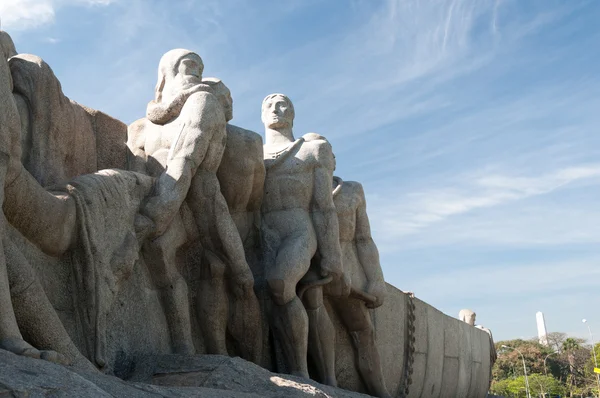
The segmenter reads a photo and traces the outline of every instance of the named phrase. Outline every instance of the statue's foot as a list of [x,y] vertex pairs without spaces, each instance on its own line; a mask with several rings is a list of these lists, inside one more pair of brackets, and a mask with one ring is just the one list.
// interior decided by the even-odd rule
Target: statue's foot
[[24,356],[37,359],[40,359],[41,355],[41,352],[26,342],[22,338],[14,337],[6,338],[0,340],[0,349],[3,349],[18,355]]
[[41,358],[41,359],[58,364],[63,365],[70,365],[70,363],[65,356],[55,351],[47,350],[42,350],[41,352],[40,350]]

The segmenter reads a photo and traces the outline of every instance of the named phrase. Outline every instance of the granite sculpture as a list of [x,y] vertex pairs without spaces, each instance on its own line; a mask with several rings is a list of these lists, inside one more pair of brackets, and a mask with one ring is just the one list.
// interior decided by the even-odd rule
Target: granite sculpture
[[[53,362],[68,365],[114,392],[120,388],[89,372],[97,370],[133,381],[148,361],[159,375],[145,376],[144,383],[197,388],[208,363],[228,367],[218,358],[198,361],[196,355],[207,353],[242,357],[266,368],[377,396],[441,397],[484,397],[494,358],[492,335],[450,317],[384,282],[377,250],[371,237],[363,185],[333,176],[335,161],[330,141],[313,132],[296,139],[293,134],[294,108],[289,98],[281,94],[267,95],[260,110],[265,129],[265,146],[257,133],[232,125],[233,101],[228,87],[217,78],[202,78],[203,59],[191,50],[172,49],[160,59],[154,99],[148,104],[146,115],[128,126],[102,112],[81,105],[64,96],[60,82],[48,64],[35,55],[18,54],[10,36],[0,30],[0,226],[0,348],[24,357],[47,359],[43,368],[59,375]],[[274,375],[264,382],[267,389],[303,384]],[[340,390],[326,387],[332,397]]]
[[[350,286],[349,297],[329,297],[332,307],[339,315],[350,336],[356,352],[358,369],[369,394],[380,397],[391,397],[386,388],[379,354],[375,339],[375,333],[369,310],[380,307],[385,300],[386,288],[379,260],[379,253],[371,235],[370,225],[366,210],[366,201],[362,185],[354,181],[344,181],[339,177],[333,177],[333,198],[339,223],[339,236],[342,255],[343,277]],[[322,349],[334,351],[334,346],[327,346]],[[336,377],[333,372],[331,377]]]
[[[262,211],[262,226],[266,249],[271,255],[265,266],[266,279],[274,304],[272,311],[272,325],[275,338],[281,346],[288,371],[292,374],[308,378],[307,353],[309,349],[323,375],[330,375],[324,370],[333,366],[334,358],[325,356],[330,352],[321,348],[334,342],[334,329],[323,302],[322,285],[339,279],[342,271],[338,224],[331,190],[334,165],[334,160],[331,146],[325,138],[315,133],[310,133],[298,139],[294,138],[292,129],[295,113],[292,102],[284,94],[271,94],[263,100],[261,118],[265,127],[265,138],[264,152],[266,173]],[[299,283],[307,275],[313,258],[318,252],[319,258],[317,274],[318,280],[304,280],[309,287],[298,294]],[[323,379],[324,384],[336,385],[335,378]],[[339,286],[348,287],[342,281]]]
[[[9,149],[7,181],[4,185],[3,217],[9,222],[3,232],[2,238],[9,263],[8,272],[13,300],[17,302],[15,314],[22,331],[35,344],[46,349],[40,355],[50,360],[71,363],[88,368],[93,367],[75,345],[49,301],[28,260],[17,248],[19,237],[25,237],[43,252],[55,257],[68,255],[73,268],[75,283],[73,295],[77,297],[78,322],[85,335],[85,351],[89,359],[99,367],[105,366],[104,354],[106,339],[106,316],[120,280],[134,264],[138,254],[137,239],[133,224],[140,202],[149,192],[152,184],[150,179],[127,171],[110,170],[88,175],[80,175],[47,191],[22,163],[23,123],[32,126],[32,112],[22,113],[9,89],[13,75],[20,76],[21,70],[12,74],[14,65],[25,63],[44,66],[33,56],[14,55],[8,63],[2,56],[3,85],[2,100],[6,103],[2,112],[8,140],[5,148]],[[22,66],[30,75],[29,83],[40,80],[51,81],[55,78],[50,69]],[[48,98],[28,102],[29,108],[62,96],[59,83],[48,89],[53,95]],[[57,131],[56,120],[42,120],[50,129]],[[60,167],[60,158],[56,163]]]
[[[226,120],[226,140],[225,149],[217,172],[222,194],[226,202],[232,219],[236,227],[244,249],[246,260],[255,277],[259,279],[262,275],[260,260],[262,256],[260,240],[260,215],[265,175],[265,168],[263,160],[262,139],[258,133],[228,123],[233,119],[233,102],[229,88],[219,79],[206,77],[203,81],[210,85],[223,108]],[[228,324],[227,328],[241,357],[256,363],[262,363],[263,336],[261,332],[261,316],[253,300],[231,300],[232,308],[224,318]],[[228,295],[224,289],[220,296],[215,295],[209,296],[210,290],[206,290],[201,305],[209,313],[220,305],[227,309]]]
[[489,335],[490,370],[489,379],[491,384],[492,378],[492,367],[497,359],[497,353],[494,342],[493,337],[491,330],[481,325],[476,325],[476,313],[469,309],[464,309],[459,312],[459,319],[464,322],[474,327],[483,331]]
[[[202,81],[203,63],[198,55],[188,50],[178,49],[167,53],[160,61],[158,81],[154,100],[149,103],[143,130],[137,129],[129,141],[139,144],[134,148],[136,157],[146,158],[146,171],[157,179],[154,195],[148,199],[141,212],[154,222],[152,238],[146,245],[147,264],[152,264],[152,274],[157,276],[156,283],[165,293],[163,300],[171,329],[173,346],[176,352],[192,354],[195,350],[192,340],[186,282],[177,270],[176,250],[188,242],[193,235],[197,235],[203,249],[205,262],[197,307],[200,312],[208,353],[228,355],[225,339],[228,316],[228,298],[224,285],[226,272],[231,280],[232,300],[238,304],[237,319],[241,319],[244,326],[236,328],[250,335],[260,336],[256,326],[260,315],[258,302],[253,291],[254,279],[245,258],[242,242],[229,212],[216,175],[225,147],[227,118],[231,113],[220,102],[209,84]],[[181,213],[184,202],[196,228],[195,232],[186,234],[185,221]]]

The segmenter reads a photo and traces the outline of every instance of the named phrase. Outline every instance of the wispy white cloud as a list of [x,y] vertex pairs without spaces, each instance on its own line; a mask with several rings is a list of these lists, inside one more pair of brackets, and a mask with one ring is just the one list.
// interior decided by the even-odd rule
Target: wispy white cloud
[[0,4],[0,17],[2,21],[2,29],[12,31],[27,30],[49,24],[54,23],[56,11],[62,7],[71,5],[94,6],[105,6],[115,2],[117,0],[3,0]]
[[[442,274],[433,275],[415,280],[413,289],[417,296],[424,294],[432,301],[436,302],[452,296],[452,292],[458,288],[462,290],[462,298],[469,300],[476,299],[494,301],[510,295],[512,297],[556,290],[572,291],[596,286],[596,282],[600,276],[600,256],[571,259],[567,261],[526,263],[522,262],[498,263],[493,262],[480,264],[476,267],[447,270]],[[455,281],[455,284],[449,284],[448,281]]]
[[2,21],[2,29],[7,30],[24,30],[53,22],[55,17],[55,11],[54,2],[50,0],[41,1],[35,0],[5,0],[0,3],[0,17]]
[[[427,235],[421,238],[431,244],[461,240],[481,241],[485,234],[482,235],[482,228],[474,228],[474,223],[480,227],[486,220],[486,216],[468,220],[466,226],[463,218],[452,224],[441,227],[447,234],[443,235],[439,225],[432,229],[433,225],[483,209],[503,206],[534,197],[547,195],[574,185],[589,184],[600,187],[600,164],[585,164],[574,167],[569,167],[536,176],[514,176],[500,174],[464,175],[447,182],[441,187],[418,192],[404,193],[396,193],[394,202],[376,196],[371,200],[370,213],[377,236],[381,237],[383,247],[390,242],[395,242],[394,249],[402,248],[404,240],[410,236],[421,234]],[[527,209],[511,207],[505,214],[498,216],[494,213],[488,212],[495,225],[487,225],[490,230],[495,231],[494,236],[504,236],[503,242],[513,241],[524,232],[528,230],[526,223],[531,223],[533,217],[539,217],[543,220],[557,222],[557,215],[565,215],[564,221],[569,219],[580,221],[594,217],[594,213],[579,206],[569,209],[538,205],[536,209]],[[558,229],[562,229],[566,232],[555,236],[578,238],[587,241],[587,234],[581,235],[578,231],[591,227],[593,223],[562,225],[558,224]],[[581,218],[574,216],[580,212],[588,212]],[[515,228],[512,233],[508,227]],[[525,230],[519,229],[522,224]]]

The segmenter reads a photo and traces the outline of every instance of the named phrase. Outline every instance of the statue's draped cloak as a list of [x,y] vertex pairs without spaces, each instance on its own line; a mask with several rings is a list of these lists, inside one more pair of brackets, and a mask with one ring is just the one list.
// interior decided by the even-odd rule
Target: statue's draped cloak
[[72,253],[73,270],[76,311],[88,353],[88,358],[100,366],[105,366],[106,330],[106,318],[118,290],[119,282],[128,277],[138,257],[139,247],[135,232],[135,218],[141,202],[151,189],[152,179],[134,172],[112,169],[77,177],[67,185],[66,190],[75,200],[77,213],[78,243]]

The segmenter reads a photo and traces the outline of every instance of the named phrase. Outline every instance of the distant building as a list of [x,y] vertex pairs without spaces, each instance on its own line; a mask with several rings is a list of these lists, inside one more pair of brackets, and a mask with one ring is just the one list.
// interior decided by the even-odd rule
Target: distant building
[[547,331],[544,316],[542,312],[537,312],[536,315],[537,326],[539,343],[545,346],[549,346],[547,335]]

